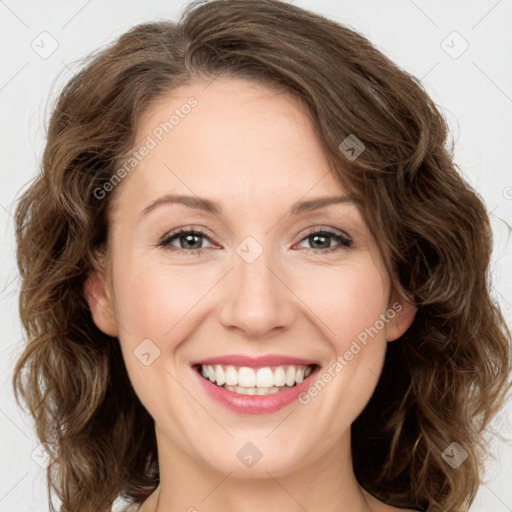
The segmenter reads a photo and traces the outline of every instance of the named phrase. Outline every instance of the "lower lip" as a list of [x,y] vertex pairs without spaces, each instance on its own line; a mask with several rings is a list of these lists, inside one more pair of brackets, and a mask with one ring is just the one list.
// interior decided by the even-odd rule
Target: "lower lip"
[[302,382],[291,388],[285,389],[281,391],[264,395],[245,395],[233,392],[214,384],[210,381],[202,377],[196,369],[193,369],[205,390],[213,399],[231,411],[241,414],[263,414],[272,413],[280,410],[297,400],[298,402],[298,396],[309,388],[311,379],[318,371],[318,367],[315,367],[308,377]]

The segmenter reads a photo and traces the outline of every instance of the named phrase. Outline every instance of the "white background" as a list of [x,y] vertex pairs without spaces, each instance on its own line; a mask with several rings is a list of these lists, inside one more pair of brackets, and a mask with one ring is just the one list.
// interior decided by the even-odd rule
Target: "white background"
[[[0,155],[0,324],[2,328],[2,342],[0,346],[1,392],[0,413],[0,511],[47,511],[45,472],[30,456],[37,444],[29,417],[14,404],[11,383],[12,368],[24,342],[17,309],[18,287],[12,217],[16,195],[35,173],[42,153],[48,101],[79,68],[79,59],[107,43],[138,22],[176,17],[186,2],[167,0],[108,0],[36,1],[0,0],[0,98],[1,118]],[[395,0],[384,2],[376,0],[302,0],[293,3],[325,15],[360,31],[401,67],[421,79],[430,94],[448,119],[456,144],[456,160],[463,173],[482,195],[490,211],[495,232],[495,248],[492,267],[494,296],[501,305],[509,323],[512,317],[512,268],[511,248],[506,224],[512,220],[512,176],[509,152],[512,141],[512,0],[506,0]],[[471,512],[512,512],[512,450],[510,422],[512,406],[495,421],[507,440],[493,440],[496,462],[489,463],[486,478]],[[38,45],[50,49],[48,36],[39,34],[47,31],[59,46],[53,54],[44,59],[30,47]],[[453,59],[463,48],[464,40],[470,45],[465,52]]]

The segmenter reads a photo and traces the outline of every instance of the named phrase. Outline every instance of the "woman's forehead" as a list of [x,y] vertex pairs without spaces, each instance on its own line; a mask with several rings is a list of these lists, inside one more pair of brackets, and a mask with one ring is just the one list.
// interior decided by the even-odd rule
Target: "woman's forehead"
[[[144,197],[146,202],[158,194],[171,193],[203,195],[208,197],[219,196],[228,202],[230,197],[249,205],[266,207],[270,202],[293,203],[303,196],[341,195],[345,192],[335,177],[309,118],[288,96],[277,94],[261,85],[230,79],[219,79],[209,84],[189,84],[150,105],[139,125],[134,153],[145,154],[136,161],[126,180],[126,188],[130,188],[133,196]],[[129,202],[133,205],[134,197]]]

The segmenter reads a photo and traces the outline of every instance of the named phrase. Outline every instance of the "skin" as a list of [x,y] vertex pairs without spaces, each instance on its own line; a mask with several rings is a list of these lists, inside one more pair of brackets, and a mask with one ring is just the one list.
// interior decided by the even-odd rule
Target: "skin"
[[[108,257],[102,271],[92,272],[83,288],[97,326],[107,334],[118,337],[132,385],[155,422],[161,484],[139,510],[145,512],[178,510],[207,512],[256,511],[398,511],[372,497],[358,485],[353,472],[350,445],[350,425],[370,400],[382,368],[387,344],[396,339],[411,325],[416,309],[402,301],[402,308],[324,389],[306,405],[296,402],[273,414],[242,415],[229,411],[207,396],[189,364],[192,360],[227,354],[259,355],[282,354],[317,360],[325,369],[348,350],[352,341],[400,299],[391,294],[389,277],[375,242],[355,203],[346,202],[296,216],[287,215],[294,202],[346,193],[335,180],[307,115],[291,97],[254,83],[232,78],[219,78],[211,83],[201,81],[178,88],[149,106],[138,127],[136,148],[142,145],[155,128],[193,95],[199,103],[137,166],[115,189],[116,206],[109,221]],[[222,216],[174,204],[162,204],[141,217],[141,212],[154,200],[168,193],[206,197],[221,204]],[[175,237],[169,248],[157,246],[163,235],[179,228],[207,230],[207,236],[189,241]],[[264,252],[249,264],[235,250],[248,235],[254,238]],[[133,354],[143,339],[150,339],[161,353],[148,367]],[[258,447],[263,456],[253,467],[246,467],[235,455],[249,441]],[[333,235],[317,242],[308,235],[326,228],[349,235],[353,245],[345,247]],[[202,254],[189,255],[194,247],[205,248]]]

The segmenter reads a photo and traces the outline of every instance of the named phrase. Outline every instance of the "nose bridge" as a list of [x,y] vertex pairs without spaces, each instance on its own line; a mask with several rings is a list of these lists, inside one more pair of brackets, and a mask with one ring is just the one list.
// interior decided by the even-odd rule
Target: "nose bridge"
[[236,252],[233,256],[234,260],[228,296],[221,313],[221,320],[226,327],[235,326],[243,330],[247,336],[255,337],[264,335],[272,329],[286,326],[292,319],[292,305],[289,296],[291,292],[283,283],[284,277],[280,275],[282,267],[269,247],[264,248],[262,244],[252,236],[247,236],[236,248]]

